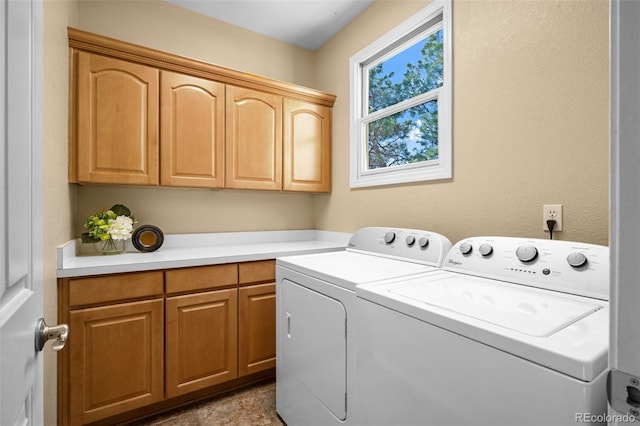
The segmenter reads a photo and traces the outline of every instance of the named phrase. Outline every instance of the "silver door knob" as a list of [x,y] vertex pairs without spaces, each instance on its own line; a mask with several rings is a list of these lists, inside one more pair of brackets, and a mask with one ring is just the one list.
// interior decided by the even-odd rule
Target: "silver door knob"
[[54,351],[60,351],[64,347],[68,337],[69,329],[68,324],[63,324],[51,327],[47,325],[44,319],[40,318],[37,323],[35,337],[35,347],[37,352],[42,351],[46,341],[56,339],[52,347]]

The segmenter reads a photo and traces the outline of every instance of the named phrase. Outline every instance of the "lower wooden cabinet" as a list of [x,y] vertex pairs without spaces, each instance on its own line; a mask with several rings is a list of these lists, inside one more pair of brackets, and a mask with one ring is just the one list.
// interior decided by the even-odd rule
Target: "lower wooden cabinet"
[[239,288],[239,349],[238,353],[239,363],[239,375],[243,376],[267,369],[275,367],[276,344],[275,327],[276,318],[275,283],[268,283]]
[[62,279],[58,280],[59,322],[68,323],[70,328],[68,343],[58,357],[58,425],[78,425],[96,422],[100,424],[119,423],[189,402],[191,398],[200,398],[275,375],[275,260],[261,261],[145,272]]
[[166,298],[166,393],[168,398],[185,394],[236,378],[237,372],[237,288],[189,295]]
[[71,311],[69,318],[69,326],[73,333],[70,337],[68,349],[70,358],[69,397],[71,424],[83,424],[102,419],[156,402],[161,401],[164,397],[163,369],[164,365],[164,338],[163,301],[159,299]]

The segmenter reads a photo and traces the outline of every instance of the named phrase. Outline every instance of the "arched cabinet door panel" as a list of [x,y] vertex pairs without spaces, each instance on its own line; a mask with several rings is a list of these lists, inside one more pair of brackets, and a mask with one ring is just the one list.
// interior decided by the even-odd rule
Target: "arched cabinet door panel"
[[226,94],[226,188],[278,190],[282,189],[282,98],[276,95],[249,89],[227,85]]
[[158,91],[160,70],[147,66],[84,52],[77,52],[77,102],[75,106],[77,111],[77,180],[81,182],[155,185],[159,183],[158,160],[159,156],[158,114],[159,96]]
[[224,84],[204,79],[171,72],[162,71],[161,76],[161,182],[162,186],[175,186],[224,188],[224,99],[225,88]]
[[299,100],[284,99],[284,130],[283,189],[290,191],[331,192],[331,120],[332,108]]

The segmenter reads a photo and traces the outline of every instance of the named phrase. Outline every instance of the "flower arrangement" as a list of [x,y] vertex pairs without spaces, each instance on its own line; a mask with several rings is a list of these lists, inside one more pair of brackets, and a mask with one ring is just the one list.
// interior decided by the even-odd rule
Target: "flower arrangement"
[[[87,243],[93,243],[104,242],[102,249],[103,254],[107,252],[120,252],[124,251],[124,242],[132,236],[133,226],[136,222],[135,218],[127,207],[121,204],[116,204],[108,210],[96,213],[88,217],[84,224],[84,228],[88,231],[81,235],[82,242]],[[116,241],[122,242],[116,246]]]

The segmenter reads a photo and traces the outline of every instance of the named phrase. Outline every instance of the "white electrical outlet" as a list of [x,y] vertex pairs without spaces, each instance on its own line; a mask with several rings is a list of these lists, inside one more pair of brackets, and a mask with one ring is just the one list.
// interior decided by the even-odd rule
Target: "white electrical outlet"
[[562,231],[562,204],[558,204],[554,205],[543,205],[543,230],[547,232],[549,231],[547,220],[555,220],[556,224],[553,230],[555,232]]

